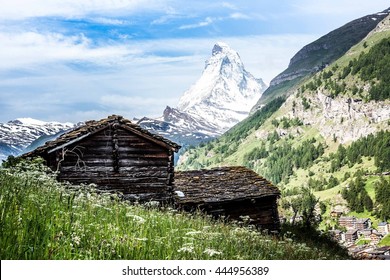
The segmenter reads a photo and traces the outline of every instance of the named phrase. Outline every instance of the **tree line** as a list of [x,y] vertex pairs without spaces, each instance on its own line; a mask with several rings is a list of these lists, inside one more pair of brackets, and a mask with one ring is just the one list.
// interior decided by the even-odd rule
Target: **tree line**
[[336,153],[331,154],[330,157],[331,163],[330,172],[334,172],[340,169],[342,166],[347,165],[351,167],[357,163],[362,163],[362,156],[370,157],[374,158],[375,165],[379,172],[390,171],[390,131],[383,131],[383,130],[375,134],[370,134],[367,136],[361,138],[351,144],[350,146],[346,147],[340,144],[338,148]]

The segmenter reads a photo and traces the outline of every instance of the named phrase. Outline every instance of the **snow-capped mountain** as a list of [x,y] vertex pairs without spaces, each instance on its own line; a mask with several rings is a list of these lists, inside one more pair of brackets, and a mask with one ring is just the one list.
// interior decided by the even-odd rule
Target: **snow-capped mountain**
[[6,123],[0,123],[0,161],[7,158],[10,155],[17,155],[21,153],[34,141],[43,136],[55,135],[59,133],[70,129],[74,127],[74,124],[70,123],[48,122],[41,121],[30,118],[18,118],[18,119],[10,121]]
[[246,71],[238,53],[224,43],[216,43],[212,50],[212,55],[210,59],[206,61],[205,68],[199,80],[185,92],[179,101],[178,108],[172,108],[168,106],[164,111],[163,116],[156,119],[144,118],[138,121],[141,126],[151,131],[162,135],[183,145],[197,144],[201,142],[218,136],[248,116],[250,110],[260,97],[267,87],[261,79],[257,79],[247,71]]
[[257,79],[245,69],[244,65],[240,58],[239,54],[224,43],[219,42],[213,46],[211,58],[207,61],[202,75],[198,81],[188,90],[184,94],[181,98],[178,105],[178,109],[197,118],[200,117],[207,122],[217,126],[220,133],[224,132],[240,121],[247,117],[250,110],[260,97],[267,87],[261,79]]
[[137,123],[146,129],[183,145],[195,145],[205,140],[214,138],[219,135],[217,132],[217,127],[210,124],[201,119],[180,111],[174,108],[167,106],[162,117],[155,119],[145,117],[139,120]]

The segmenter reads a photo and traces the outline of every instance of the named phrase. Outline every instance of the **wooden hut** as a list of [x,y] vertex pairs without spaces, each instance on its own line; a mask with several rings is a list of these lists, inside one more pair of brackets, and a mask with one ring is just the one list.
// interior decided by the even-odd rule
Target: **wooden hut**
[[268,181],[253,171],[244,167],[223,167],[208,170],[186,171],[176,172],[174,185],[174,189],[176,193],[175,200],[180,208],[189,211],[199,209],[214,216],[237,220],[250,218],[250,223],[254,224],[260,228],[272,230],[278,230],[280,226],[277,208],[277,199],[280,195],[280,191]]
[[170,194],[174,177],[174,152],[177,152],[180,146],[160,136],[151,133],[121,116],[114,115],[99,121],[90,121],[50,142],[23,156],[28,157],[41,156],[50,168],[59,172],[58,179],[76,184],[85,183],[94,183],[101,189],[120,192],[126,197],[141,200],[150,200],[165,201]]

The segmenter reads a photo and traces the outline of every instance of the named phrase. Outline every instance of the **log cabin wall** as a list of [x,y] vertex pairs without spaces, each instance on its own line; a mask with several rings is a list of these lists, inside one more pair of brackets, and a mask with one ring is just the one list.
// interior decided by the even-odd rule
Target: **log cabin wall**
[[114,122],[100,130],[64,146],[56,147],[43,155],[48,165],[54,170],[59,171],[58,179],[62,181],[68,181],[75,184],[86,183],[84,184],[95,183],[99,189],[122,193],[126,197],[132,199],[165,201],[171,196],[174,174],[174,151],[163,145],[147,135],[143,137],[142,133],[135,133],[118,123]]
[[64,159],[60,164],[60,172],[59,179],[69,181],[75,183],[86,183],[91,182],[96,184],[100,187],[112,191],[118,191],[124,194],[131,194],[140,196],[141,199],[161,199],[166,196],[169,165],[169,156],[167,151],[153,143],[147,141],[136,135],[132,135],[128,132],[121,129],[117,129],[114,134],[112,129],[107,129],[92,136],[66,149]]

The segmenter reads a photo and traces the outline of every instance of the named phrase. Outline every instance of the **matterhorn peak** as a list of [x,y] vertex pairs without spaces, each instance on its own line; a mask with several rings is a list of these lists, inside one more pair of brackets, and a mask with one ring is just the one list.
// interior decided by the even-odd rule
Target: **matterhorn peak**
[[212,50],[212,55],[214,56],[220,53],[226,53],[234,51],[225,43],[223,42],[217,42],[214,46]]
[[212,56],[207,60],[201,77],[191,88],[184,93],[179,102],[178,109],[191,115],[202,118],[206,121],[215,125],[220,128],[221,133],[225,131],[243,119],[248,115],[251,108],[261,96],[266,87],[261,79],[257,79],[246,70],[239,54],[225,43],[221,42],[217,42],[212,49]]
[[[238,53],[227,45],[226,43],[221,42],[217,42],[214,46],[212,50],[212,56],[206,61],[204,72],[211,71],[215,71],[224,72],[229,73],[227,72],[235,71],[242,72],[242,69],[244,69],[244,66]],[[234,68],[239,68],[241,69],[234,70]],[[226,71],[223,69],[227,67]]]

